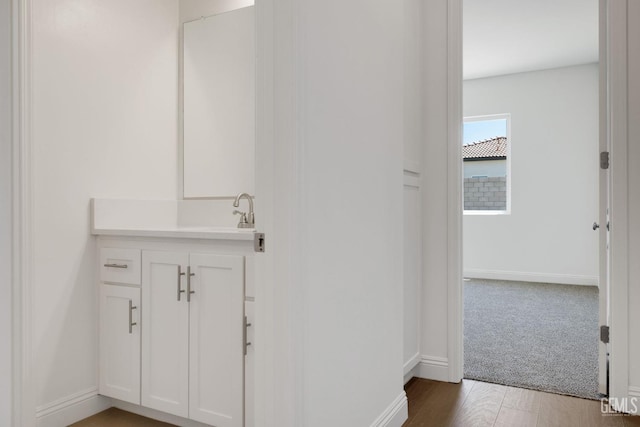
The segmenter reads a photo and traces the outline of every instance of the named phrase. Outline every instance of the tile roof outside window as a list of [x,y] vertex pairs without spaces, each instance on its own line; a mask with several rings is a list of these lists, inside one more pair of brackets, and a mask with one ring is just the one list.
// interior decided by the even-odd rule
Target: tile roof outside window
[[506,159],[507,153],[507,137],[496,137],[494,138],[475,142],[463,145],[463,160],[471,159],[475,160],[484,159]]

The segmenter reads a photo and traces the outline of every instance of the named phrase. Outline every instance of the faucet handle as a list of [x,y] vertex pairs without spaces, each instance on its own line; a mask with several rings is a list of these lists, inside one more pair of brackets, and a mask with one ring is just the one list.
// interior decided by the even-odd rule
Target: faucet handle
[[248,223],[247,218],[247,214],[238,210],[234,210],[233,213],[235,216],[236,214],[240,215],[240,219],[239,224],[244,224]]

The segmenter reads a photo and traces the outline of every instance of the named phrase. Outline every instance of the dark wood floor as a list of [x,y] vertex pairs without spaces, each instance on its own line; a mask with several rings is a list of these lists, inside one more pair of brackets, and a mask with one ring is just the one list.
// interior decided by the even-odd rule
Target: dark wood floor
[[[620,415],[601,415],[600,401],[595,401],[517,388],[469,380],[465,380],[459,384],[446,383],[414,378],[405,386],[409,404],[409,418],[402,427],[446,427],[450,426],[471,427],[495,426],[502,427],[536,426],[541,427],[594,427],[598,426],[615,427],[640,427],[640,418]],[[149,419],[114,408],[111,408],[72,425],[74,427],[169,427],[169,424]]]
[[170,424],[158,421],[117,409],[113,407],[73,424],[68,427],[176,427]]
[[402,427],[443,427],[452,426],[475,427],[493,426],[500,427],[536,426],[543,427],[578,427],[601,426],[624,427],[640,426],[640,418],[620,415],[602,415],[599,401],[589,400],[469,380],[464,380],[459,384],[446,383],[414,378],[405,386],[409,404],[409,418]]

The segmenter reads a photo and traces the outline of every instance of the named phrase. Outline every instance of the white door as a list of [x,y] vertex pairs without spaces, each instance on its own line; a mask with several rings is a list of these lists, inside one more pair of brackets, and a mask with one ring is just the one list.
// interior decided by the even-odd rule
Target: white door
[[99,390],[100,394],[135,404],[140,404],[140,322],[139,318],[140,306],[140,288],[134,287],[100,284],[100,329],[99,334],[100,350],[100,367]]
[[[601,167],[599,188],[600,192],[599,213],[599,222],[594,224],[594,228],[599,232],[599,324],[601,327],[608,327],[609,323],[609,222],[609,169],[602,169]],[[599,392],[603,394],[608,394],[608,345],[599,339]],[[605,146],[600,152],[609,152]]]
[[188,254],[179,252],[163,252],[143,251],[142,260],[142,382],[142,405],[151,408],[184,417],[188,417],[188,403],[189,391],[188,380],[189,368],[188,364],[189,338],[189,307],[186,295],[186,274],[188,263]]
[[[599,216],[597,224],[599,228],[594,227],[599,233],[599,326],[609,326],[609,218],[610,196],[609,186],[610,178],[610,169],[600,165],[599,184]],[[609,109],[607,98],[608,85],[607,81],[606,36],[607,32],[606,1],[600,0],[600,55],[599,78],[599,95],[600,99],[599,106],[599,153],[610,152],[608,113]],[[599,339],[599,362],[598,391],[603,394],[608,394],[608,345]]]
[[190,291],[190,331],[189,418],[218,427],[239,427],[243,426],[244,348],[244,259],[240,256],[225,256],[202,254],[191,254],[190,259],[191,270]]

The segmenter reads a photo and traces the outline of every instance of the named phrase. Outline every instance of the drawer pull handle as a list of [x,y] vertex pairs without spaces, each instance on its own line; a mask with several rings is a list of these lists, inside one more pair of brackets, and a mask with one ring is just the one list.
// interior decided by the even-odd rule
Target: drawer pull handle
[[125,264],[108,263],[103,265],[105,266],[103,267],[114,268],[123,269],[127,269],[129,265]]
[[247,328],[252,326],[252,324],[248,322],[247,316],[245,316],[244,319],[243,337],[244,347],[244,356],[247,356],[247,349],[252,343],[247,341]]
[[129,334],[132,334],[133,329],[132,328],[138,324],[135,322],[133,322],[133,310],[138,308],[137,307],[132,305],[132,300],[129,300]]
[[177,301],[181,301],[181,293],[185,292],[185,291],[181,289],[181,276],[186,275],[184,274],[186,273],[182,272],[182,269],[180,265],[178,266],[177,279]]
[[191,277],[196,275],[195,274],[191,272],[191,268],[189,265],[187,268],[187,302],[191,302],[191,294],[194,294],[195,292],[196,291],[192,290],[191,283]]

